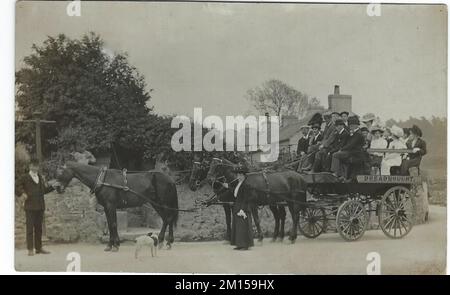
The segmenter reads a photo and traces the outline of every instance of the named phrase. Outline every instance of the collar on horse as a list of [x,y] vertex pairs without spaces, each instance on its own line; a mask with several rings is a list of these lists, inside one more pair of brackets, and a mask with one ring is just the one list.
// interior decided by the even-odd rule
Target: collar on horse
[[106,167],[101,167],[99,172],[96,178],[96,180],[93,187],[90,192],[93,194],[94,193],[103,186],[106,186],[115,188],[120,189],[126,191],[130,191],[130,189],[127,185],[127,169],[122,169],[122,173],[124,184],[125,185],[120,185],[112,184],[105,182],[105,180],[108,168]]

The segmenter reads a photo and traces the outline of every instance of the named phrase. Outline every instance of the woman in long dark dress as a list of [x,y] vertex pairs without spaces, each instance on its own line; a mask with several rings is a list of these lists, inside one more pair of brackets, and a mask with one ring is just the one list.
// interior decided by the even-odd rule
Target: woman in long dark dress
[[231,245],[235,245],[235,250],[248,250],[248,248],[254,246],[251,208],[249,200],[247,199],[244,187],[240,187],[239,190],[236,201],[233,208],[233,219],[232,226]]

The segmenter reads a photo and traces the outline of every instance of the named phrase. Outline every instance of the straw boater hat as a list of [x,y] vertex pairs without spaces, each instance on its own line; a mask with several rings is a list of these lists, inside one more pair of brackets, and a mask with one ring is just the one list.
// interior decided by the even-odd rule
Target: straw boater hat
[[403,129],[395,125],[393,126],[392,126],[390,130],[392,135],[396,136],[396,137],[400,138],[404,135],[403,130]]
[[361,120],[362,122],[366,122],[373,121],[376,119],[375,115],[372,113],[368,113],[364,115],[363,116]]
[[422,137],[422,132],[420,128],[416,125],[413,125],[411,129],[411,133],[415,134],[419,137]]
[[348,111],[344,111],[340,113],[341,117],[343,114],[347,114],[345,115],[349,116],[349,112]]
[[308,125],[302,125],[299,129],[299,130],[308,129],[311,127]]

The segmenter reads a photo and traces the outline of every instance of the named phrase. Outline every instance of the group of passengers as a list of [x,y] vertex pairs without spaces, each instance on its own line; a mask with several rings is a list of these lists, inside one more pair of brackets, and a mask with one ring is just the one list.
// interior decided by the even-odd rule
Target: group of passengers
[[318,113],[313,116],[307,125],[300,127],[302,137],[298,140],[297,153],[299,160],[298,170],[302,172],[330,172],[341,178],[346,179],[350,177],[350,170],[354,170],[360,173],[366,173],[386,175],[409,175],[409,169],[413,167],[419,167],[422,158],[426,153],[426,143],[422,138],[422,130],[414,124],[411,128],[401,128],[395,125],[388,127],[382,126],[374,114],[368,113],[360,118],[356,115],[345,111],[341,113],[337,112],[327,111],[322,114]]

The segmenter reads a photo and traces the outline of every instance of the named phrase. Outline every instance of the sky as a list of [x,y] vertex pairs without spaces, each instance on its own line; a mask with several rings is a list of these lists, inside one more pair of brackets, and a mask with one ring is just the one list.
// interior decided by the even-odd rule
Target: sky
[[63,33],[72,38],[78,38],[92,30],[104,39],[107,52],[128,53],[130,61],[146,79],[149,87],[153,89],[151,103],[157,113],[193,116],[194,107],[202,107],[204,115],[244,115],[252,108],[245,97],[247,90],[259,86],[268,79],[278,79],[307,94],[318,98],[324,106],[328,106],[328,94],[332,93],[335,83],[340,85],[341,93],[352,95],[352,111],[358,114],[373,112],[384,120],[391,118],[403,120],[411,116],[419,117],[446,116],[447,76],[447,26],[446,7],[438,5],[381,5],[381,16],[368,16],[366,5],[332,4],[155,3],[111,2],[81,2],[81,16],[68,16],[66,10],[67,2],[20,1],[16,6],[16,70],[23,66],[23,58],[31,53],[32,43],[41,44],[47,37]]

